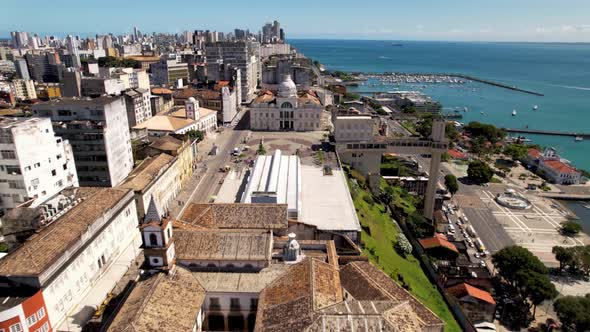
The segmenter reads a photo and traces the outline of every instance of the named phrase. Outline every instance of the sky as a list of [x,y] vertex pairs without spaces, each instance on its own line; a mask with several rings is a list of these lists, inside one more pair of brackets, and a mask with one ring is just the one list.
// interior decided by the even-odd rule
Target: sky
[[489,41],[568,42],[590,42],[590,0],[363,0],[297,0],[293,1],[275,0],[232,0],[208,1],[191,0],[111,0],[89,1],[59,0],[0,0],[0,37],[8,37],[10,31],[16,30],[63,36],[69,33],[83,36],[111,32],[117,34],[130,32],[135,25],[144,33],[158,32],[179,33],[186,30],[214,30],[228,32],[237,27],[257,32],[265,22],[279,20],[289,38],[377,39],[396,40]]

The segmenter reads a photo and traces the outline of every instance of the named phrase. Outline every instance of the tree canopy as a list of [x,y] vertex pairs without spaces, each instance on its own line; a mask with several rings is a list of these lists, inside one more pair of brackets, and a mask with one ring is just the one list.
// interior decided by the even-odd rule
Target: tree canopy
[[572,221],[567,221],[562,224],[562,229],[561,227],[562,232],[568,235],[575,235],[581,232],[582,231],[582,227],[579,223]]
[[138,61],[131,59],[120,59],[115,57],[109,56],[105,57],[102,57],[98,58],[98,61],[99,67],[129,67],[138,69],[141,68],[141,63]]
[[519,160],[523,159],[527,156],[528,152],[528,148],[525,145],[513,143],[506,146],[503,152],[505,155],[509,156],[514,160]]
[[502,129],[501,129],[489,124],[484,124],[476,121],[468,123],[470,124],[464,126],[464,130],[468,133],[473,137],[482,137],[489,141],[493,143],[497,142],[501,140],[506,136],[506,132]]
[[447,174],[445,177],[445,185],[451,194],[454,195],[459,189],[459,188],[456,176],[455,176],[452,174]]
[[590,330],[590,294],[586,294],[585,296],[566,296],[555,300],[553,307],[558,317],[563,325],[563,329],[566,331],[574,331],[581,332]]
[[527,249],[519,246],[511,246],[502,249],[492,256],[492,261],[501,276],[508,282],[513,285],[517,285],[519,280],[517,277],[519,276],[518,272],[527,271],[536,272],[542,274],[547,274],[547,269],[543,263]]
[[473,181],[477,183],[486,183],[490,182],[493,176],[493,171],[488,164],[482,161],[478,160],[473,160],[475,161],[470,162],[467,170],[468,178]]

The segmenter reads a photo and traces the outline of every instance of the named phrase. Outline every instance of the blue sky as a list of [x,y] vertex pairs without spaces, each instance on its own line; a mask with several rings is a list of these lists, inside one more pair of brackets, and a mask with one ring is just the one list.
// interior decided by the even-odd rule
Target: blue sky
[[222,0],[218,1],[180,0],[110,0],[88,1],[58,0],[0,0],[0,36],[7,37],[12,30],[60,34],[90,34],[110,32],[119,33],[131,31],[134,25],[144,32],[181,32],[185,30],[206,29],[222,31],[229,31],[236,27],[258,31],[264,22],[278,19],[282,24],[289,38],[397,39],[411,40],[504,41],[537,41],[590,42],[590,0],[381,0],[312,0],[276,1],[261,0]]

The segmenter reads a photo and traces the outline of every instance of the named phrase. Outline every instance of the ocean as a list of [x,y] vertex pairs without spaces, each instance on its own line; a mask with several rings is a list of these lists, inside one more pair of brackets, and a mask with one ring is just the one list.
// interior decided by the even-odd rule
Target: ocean
[[[377,81],[372,81],[351,91],[391,91],[395,88],[402,90],[420,90],[442,103],[445,112],[451,113],[456,109],[462,110],[467,107],[469,112],[460,112],[463,116],[462,122],[478,121],[508,128],[523,128],[527,126],[532,129],[590,133],[590,44],[540,43],[445,42],[406,41],[333,40],[298,40],[288,41],[303,54],[322,63],[330,70],[369,72],[445,73],[461,73],[545,94],[541,97],[474,82],[460,86],[448,84],[416,84],[384,85]],[[590,171],[590,140],[576,142],[573,137],[526,135],[534,144],[555,147],[562,157],[568,159],[577,167]],[[590,210],[584,207],[590,202],[565,202],[580,218],[586,233],[590,234]],[[518,112],[516,116],[510,115],[514,109]],[[538,105],[539,109],[534,112],[533,105]],[[404,46],[392,46],[400,43]]]
[[[306,56],[319,61],[330,70],[369,72],[448,73],[461,73],[542,93],[543,97],[473,82],[458,87],[448,84],[422,84],[382,85],[376,80],[351,91],[392,91],[394,87],[403,90],[420,90],[442,103],[445,111],[450,113],[454,110],[468,108],[469,112],[460,112],[463,116],[462,122],[479,121],[509,128],[523,128],[590,133],[590,44],[530,43],[451,42],[394,41],[343,40],[289,40],[289,42]],[[568,159],[577,167],[590,170],[590,141],[576,142],[573,137],[526,135],[533,143],[556,148],[562,157]],[[517,110],[517,116],[510,116],[513,110]],[[533,112],[533,105],[538,105],[539,109]],[[392,46],[393,42],[404,46]]]

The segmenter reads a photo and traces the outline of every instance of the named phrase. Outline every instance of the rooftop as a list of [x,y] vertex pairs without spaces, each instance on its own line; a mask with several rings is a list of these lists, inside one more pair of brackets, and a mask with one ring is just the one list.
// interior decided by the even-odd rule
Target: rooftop
[[559,173],[567,173],[571,174],[574,173],[579,173],[577,170],[569,165],[562,162],[558,160],[543,160],[543,164]]
[[436,236],[429,238],[419,239],[419,242],[421,246],[425,249],[427,249],[439,247],[443,247],[447,249],[451,250],[457,253],[459,253],[459,252],[455,245],[447,240],[444,236],[440,236],[437,234]]
[[352,201],[343,171],[335,168],[332,169],[332,175],[324,175],[323,168],[305,164],[301,166],[302,188],[302,204],[305,208],[298,220],[303,223],[316,226],[319,230],[341,231],[345,230],[352,231],[361,231],[360,225],[354,205]]
[[196,278],[189,272],[181,268],[177,268],[169,275],[159,273],[146,280],[138,282],[131,292],[118,312],[108,330],[113,332],[124,331],[158,331],[177,332],[192,331],[198,314],[205,298],[205,291]]
[[43,273],[57,261],[67,259],[69,250],[88,232],[90,227],[108,211],[113,208],[130,193],[130,189],[116,188],[95,188],[95,193],[78,204],[61,217],[31,237],[20,247],[0,260],[0,275],[27,276],[38,276]]
[[470,296],[482,301],[492,304],[497,304],[489,292],[480,289],[470,285],[466,283],[462,283],[446,289],[447,292],[458,298],[466,296]]
[[290,265],[282,264],[273,264],[255,273],[217,272],[193,272],[193,276],[200,282],[207,292],[232,292],[259,293],[272,282],[285,273],[290,267]]
[[68,105],[85,107],[89,107],[104,106],[112,103],[120,99],[120,96],[112,96],[108,95],[95,98],[65,98],[65,97],[44,102],[36,104],[31,107],[34,109],[43,109],[44,106],[61,106]]
[[183,145],[183,141],[174,137],[169,135],[165,135],[157,138],[149,145],[149,147],[163,151],[177,151]]
[[177,261],[185,260],[190,261],[269,261],[271,252],[272,240],[270,233],[266,232],[245,232],[241,230],[236,231],[230,230],[196,230],[192,229],[188,230],[177,229],[174,233],[174,240],[176,256]]
[[287,204],[253,204],[231,203],[190,203],[177,221],[186,226],[201,228],[222,229],[263,229],[267,230],[286,229],[288,225],[287,216]]
[[145,129],[154,131],[175,132],[182,129],[187,127],[195,123],[196,121],[191,119],[183,118],[172,116],[161,115],[157,115],[133,127],[133,129]]
[[142,191],[161,174],[169,168],[165,167],[170,164],[174,158],[167,154],[163,153],[153,157],[148,157],[136,168],[132,171],[125,182],[120,186],[123,188],[128,188],[137,191]]
[[[311,90],[306,90],[297,92],[298,102],[302,105],[308,104],[323,105],[315,92]],[[252,102],[252,104],[258,104],[271,103],[275,102],[277,95],[277,91],[266,90],[262,90],[259,94]]]

